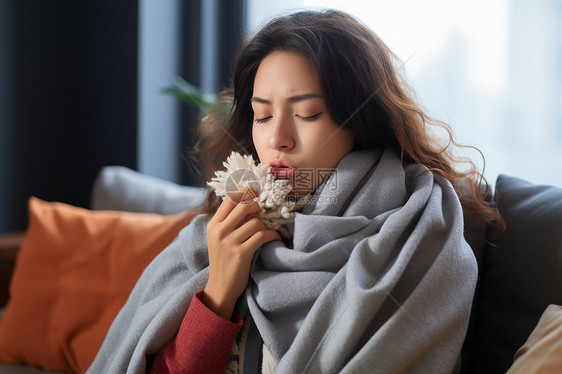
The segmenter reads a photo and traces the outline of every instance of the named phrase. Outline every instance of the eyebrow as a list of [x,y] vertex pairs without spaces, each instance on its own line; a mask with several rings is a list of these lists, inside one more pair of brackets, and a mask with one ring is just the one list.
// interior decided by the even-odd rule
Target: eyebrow
[[[289,102],[297,102],[313,98],[322,98],[322,95],[313,93],[308,93],[306,94],[296,95],[289,98],[288,99]],[[250,101],[258,103],[268,104],[271,102],[270,101],[259,97],[252,97]]]

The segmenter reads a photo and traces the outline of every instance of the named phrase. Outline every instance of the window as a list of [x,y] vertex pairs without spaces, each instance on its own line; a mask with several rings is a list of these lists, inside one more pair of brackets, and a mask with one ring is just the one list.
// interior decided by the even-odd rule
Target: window
[[[478,147],[486,157],[485,177],[493,184],[498,174],[508,174],[534,182],[562,186],[562,3],[555,0],[546,0],[533,2],[522,0],[447,0],[378,0],[374,1],[296,0],[287,1],[282,5],[272,1],[247,0],[247,27],[251,30],[275,14],[301,8],[337,8],[356,16],[376,32],[403,61],[407,77],[415,89],[420,102],[431,115],[450,124],[458,142]],[[470,157],[481,167],[481,159],[477,153],[469,153]]]

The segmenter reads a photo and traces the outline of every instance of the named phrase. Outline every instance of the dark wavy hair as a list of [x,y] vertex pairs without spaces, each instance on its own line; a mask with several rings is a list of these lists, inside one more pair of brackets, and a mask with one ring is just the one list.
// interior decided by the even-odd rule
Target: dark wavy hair
[[[253,111],[251,101],[255,76],[261,61],[273,51],[285,51],[299,54],[317,72],[329,111],[334,120],[353,134],[355,149],[376,148],[393,148],[401,157],[403,163],[419,163],[449,180],[455,188],[465,211],[474,212],[489,221],[495,221],[501,230],[505,224],[495,207],[485,199],[487,191],[481,187],[487,185],[471,161],[453,157],[451,146],[460,146],[453,140],[452,131],[447,124],[430,118],[416,102],[414,94],[402,75],[400,62],[378,36],[367,27],[346,13],[334,10],[321,11],[302,11],[273,19],[242,45],[236,58],[231,87],[222,93],[216,111],[208,114],[201,122],[199,148],[201,159],[207,172],[213,173],[222,167],[222,163],[233,150],[257,156],[252,140]],[[448,141],[442,145],[428,129],[432,124],[445,130]],[[219,200],[211,193],[207,200],[207,212],[215,211]],[[469,167],[460,172],[458,168],[461,162]]]

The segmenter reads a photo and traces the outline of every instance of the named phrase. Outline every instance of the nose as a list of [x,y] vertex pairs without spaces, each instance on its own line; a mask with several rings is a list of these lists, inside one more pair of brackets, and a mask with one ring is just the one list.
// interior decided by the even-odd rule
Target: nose
[[280,115],[282,116],[278,116],[271,131],[270,136],[269,143],[271,148],[276,150],[287,151],[293,149],[295,145],[295,140],[293,134],[293,125],[289,119],[284,115]]

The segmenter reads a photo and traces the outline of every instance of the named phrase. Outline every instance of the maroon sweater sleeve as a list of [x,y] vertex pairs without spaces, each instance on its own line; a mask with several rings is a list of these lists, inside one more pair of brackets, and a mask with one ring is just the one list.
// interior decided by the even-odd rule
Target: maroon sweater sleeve
[[166,344],[157,354],[150,369],[150,374],[175,373],[224,373],[234,340],[243,323],[242,317],[235,313],[235,322],[229,321],[217,315],[206,307],[201,301],[203,290],[194,295],[188,309],[180,326],[177,336]]

